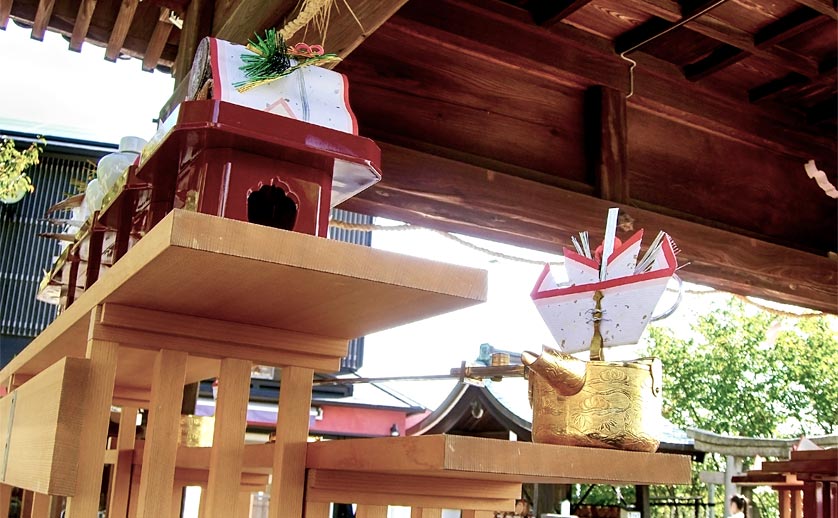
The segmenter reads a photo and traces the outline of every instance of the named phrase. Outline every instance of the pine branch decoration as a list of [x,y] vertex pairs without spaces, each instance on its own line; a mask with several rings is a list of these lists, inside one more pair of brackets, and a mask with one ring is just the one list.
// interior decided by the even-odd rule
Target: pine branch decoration
[[325,54],[323,48],[318,45],[311,46],[301,43],[291,47],[287,46],[283,37],[274,28],[266,29],[264,37],[255,34],[255,40],[250,40],[246,48],[253,54],[241,54],[242,64],[240,68],[245,74],[245,80],[232,84],[241,93],[258,86],[270,83],[280,78],[288,75],[303,67],[323,64],[341,60],[336,54]]

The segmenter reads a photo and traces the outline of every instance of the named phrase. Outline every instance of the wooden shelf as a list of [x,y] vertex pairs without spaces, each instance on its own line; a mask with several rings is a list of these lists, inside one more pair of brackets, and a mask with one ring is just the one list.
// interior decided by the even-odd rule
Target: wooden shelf
[[[152,308],[160,318],[146,318],[145,328],[161,325],[163,318],[190,326],[180,338],[185,341],[204,328],[211,318],[218,327],[230,322],[230,328],[212,328],[220,341],[215,348],[226,354],[238,339],[245,345],[262,346],[254,361],[271,365],[271,351],[255,341],[270,339],[272,332],[283,339],[277,346],[287,353],[318,354],[330,361],[313,365],[336,365],[348,339],[476,304],[486,299],[487,277],[484,271],[410,257],[301,234],[176,209],[165,218],[0,372],[0,382],[5,383],[15,374],[17,384],[65,357],[84,357],[92,310],[103,304],[102,318],[122,314],[123,318],[115,326],[131,325],[127,316],[133,308]],[[152,378],[153,355],[158,344],[138,331],[133,336],[147,337],[146,343],[132,345],[123,332],[115,341],[139,347],[120,347],[115,392],[136,393],[136,399],[143,400]],[[212,337],[207,337],[206,357],[190,355],[187,371],[187,382],[213,377],[218,370],[218,358],[230,355],[212,352]],[[302,336],[323,337],[323,343],[343,342],[342,349],[310,351],[310,340],[287,340]],[[282,365],[280,350],[275,364]]]
[[690,480],[690,460],[688,456],[551,445],[448,435],[431,435],[427,436],[383,438],[317,442],[308,444],[307,469],[330,470],[412,476],[421,476],[524,483],[602,483],[618,485],[651,484],[688,484]]

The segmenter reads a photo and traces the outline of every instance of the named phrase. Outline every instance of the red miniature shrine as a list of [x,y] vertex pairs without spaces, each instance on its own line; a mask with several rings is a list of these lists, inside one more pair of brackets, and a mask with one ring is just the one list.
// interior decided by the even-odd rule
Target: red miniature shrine
[[327,233],[329,209],[378,181],[380,177],[377,166],[380,161],[380,150],[371,140],[351,134],[217,100],[184,102],[181,106],[174,125],[154,152],[140,167],[137,176],[153,185],[147,201],[149,212],[145,230],[150,229],[174,208],[185,208],[203,213],[324,237]]

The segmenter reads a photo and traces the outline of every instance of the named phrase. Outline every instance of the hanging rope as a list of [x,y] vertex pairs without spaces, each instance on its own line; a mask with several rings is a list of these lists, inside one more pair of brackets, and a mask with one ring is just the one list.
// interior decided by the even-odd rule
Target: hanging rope
[[[482,253],[491,257],[513,262],[543,266],[545,261],[535,260],[496,251],[473,243],[448,232],[408,224],[390,225],[357,224],[331,219],[330,226],[348,231],[375,232],[427,231],[437,234],[462,246]],[[825,315],[820,312],[806,312],[796,313],[775,308],[756,302],[745,296],[734,294],[730,294],[738,299],[761,310],[777,316],[789,318],[817,318]],[[711,288],[703,289],[685,288],[681,289],[667,288],[669,292],[693,295],[713,295],[721,292]],[[548,262],[552,266],[563,266],[563,261]]]

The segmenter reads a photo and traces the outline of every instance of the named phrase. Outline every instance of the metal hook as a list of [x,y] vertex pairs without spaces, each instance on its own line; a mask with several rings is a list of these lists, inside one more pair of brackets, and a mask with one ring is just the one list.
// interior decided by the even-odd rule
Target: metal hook
[[625,98],[628,99],[633,96],[634,90],[634,72],[637,62],[627,57],[625,51],[618,56],[622,59],[630,64],[629,73],[629,91]]

